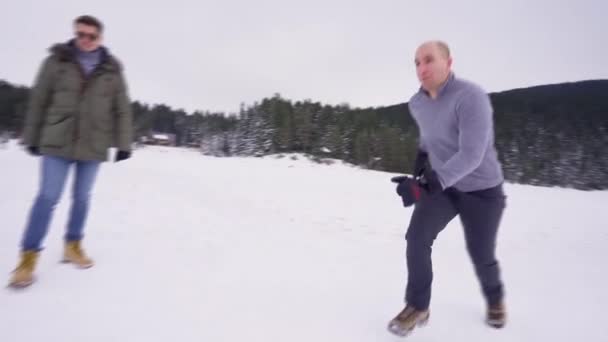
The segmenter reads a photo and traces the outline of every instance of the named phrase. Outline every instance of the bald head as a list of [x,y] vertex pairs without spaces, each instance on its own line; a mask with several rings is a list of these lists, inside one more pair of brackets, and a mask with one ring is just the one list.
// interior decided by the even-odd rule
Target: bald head
[[443,41],[439,40],[431,40],[433,41],[428,41],[424,43],[419,46],[417,51],[418,51],[424,48],[425,49],[434,49],[438,51],[442,56],[446,58],[450,58],[451,56],[450,48],[449,48],[448,44]]
[[419,46],[416,52],[415,60],[418,77],[421,83],[422,87],[426,90],[433,96],[439,88],[447,79],[451,71],[452,60],[449,47],[445,42],[436,40],[426,42]]

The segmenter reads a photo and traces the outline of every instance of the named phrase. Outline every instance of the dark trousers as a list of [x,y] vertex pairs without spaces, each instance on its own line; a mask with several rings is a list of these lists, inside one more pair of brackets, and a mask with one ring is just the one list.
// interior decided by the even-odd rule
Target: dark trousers
[[491,306],[501,301],[503,297],[503,286],[500,276],[499,265],[495,255],[497,233],[502,214],[506,204],[506,197],[503,191],[502,185],[493,188],[472,192],[462,192],[452,188],[437,194],[425,196],[416,204],[406,236],[407,244],[407,253],[408,281],[406,291],[405,302],[420,310],[428,309],[430,303],[433,274],[431,256],[433,242],[437,236],[455,216],[459,215],[464,229],[466,245],[487,303]]

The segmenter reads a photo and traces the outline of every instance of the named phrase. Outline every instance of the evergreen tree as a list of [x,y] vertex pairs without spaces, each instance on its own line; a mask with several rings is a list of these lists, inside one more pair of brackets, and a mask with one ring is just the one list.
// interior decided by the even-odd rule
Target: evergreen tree
[[[164,104],[150,105],[133,101],[135,139],[148,136],[153,132],[174,134],[179,146],[199,146],[203,153],[218,156],[244,155],[255,156],[286,152],[300,152],[314,156],[340,159],[369,168],[394,172],[411,172],[418,144],[419,133],[406,104],[375,108],[351,108],[346,104],[334,106],[320,104],[309,100],[293,102],[276,95],[248,106],[242,105],[238,115],[197,111],[192,113],[174,109]],[[587,81],[513,90],[490,95],[494,107],[495,141],[506,179],[513,182],[540,185],[555,185],[573,187],[580,189],[608,189],[608,81]],[[0,132],[9,131],[12,136],[20,136],[30,89],[0,81]]]

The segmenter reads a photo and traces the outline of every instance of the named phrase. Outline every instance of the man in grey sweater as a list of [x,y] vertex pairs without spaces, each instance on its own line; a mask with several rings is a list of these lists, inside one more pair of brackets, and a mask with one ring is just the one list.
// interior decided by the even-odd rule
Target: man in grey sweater
[[407,248],[408,281],[405,295],[406,307],[389,324],[389,331],[399,335],[406,335],[417,326],[426,324],[430,315],[429,309],[433,274],[432,270],[431,253],[433,241],[452,219],[459,215],[464,229],[466,244],[487,304],[486,322],[493,327],[499,328],[504,326],[506,319],[503,288],[498,262],[495,255],[496,239],[499,223],[506,204],[506,197],[502,189],[503,175],[494,144],[493,111],[488,95],[479,86],[455,76],[451,70],[452,62],[448,45],[439,41],[431,41],[420,46],[416,53],[415,61],[421,88],[410,100],[409,109],[419,128],[420,134],[420,146],[414,169],[414,176],[427,191],[416,204],[406,236]]

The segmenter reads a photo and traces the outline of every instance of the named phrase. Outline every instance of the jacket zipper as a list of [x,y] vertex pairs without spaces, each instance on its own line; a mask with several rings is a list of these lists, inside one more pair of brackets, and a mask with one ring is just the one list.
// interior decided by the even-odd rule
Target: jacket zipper
[[73,62],[76,66],[80,76],[80,87],[79,100],[77,112],[75,116],[75,127],[73,135],[73,155],[77,155],[76,154],[77,143],[80,138],[80,118],[82,109],[82,105],[85,93],[89,84],[98,72],[103,62],[102,60],[90,74],[89,77],[86,76],[82,67],[78,61],[74,60]]

